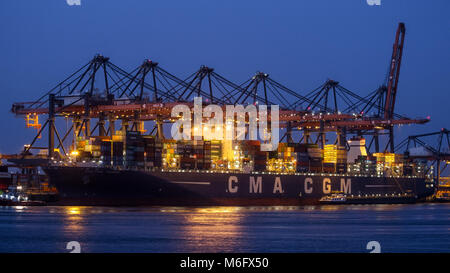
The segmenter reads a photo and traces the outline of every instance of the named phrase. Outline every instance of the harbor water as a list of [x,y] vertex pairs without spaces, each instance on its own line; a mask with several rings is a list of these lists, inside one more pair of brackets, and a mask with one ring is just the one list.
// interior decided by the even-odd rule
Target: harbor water
[[423,203],[410,205],[349,205],[327,206],[277,207],[150,207],[143,208],[87,207],[0,207],[0,252],[53,252],[60,253],[69,252],[68,243],[73,241],[80,246],[81,252],[262,252],[371,252],[367,248],[368,242],[375,241],[379,244],[381,252],[450,252],[450,204]]

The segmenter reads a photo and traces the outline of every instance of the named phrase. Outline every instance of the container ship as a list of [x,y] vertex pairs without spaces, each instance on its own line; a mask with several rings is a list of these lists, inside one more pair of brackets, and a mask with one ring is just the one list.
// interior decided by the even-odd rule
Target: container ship
[[131,206],[138,205],[292,205],[319,204],[321,198],[337,191],[360,198],[382,197],[383,203],[397,202],[406,195],[405,202],[411,203],[411,196],[416,200],[422,200],[433,193],[433,183],[425,173],[426,163],[409,161],[404,155],[389,153],[366,154],[364,138],[354,138],[348,141],[349,149],[332,144],[327,145],[322,149],[317,144],[280,143],[277,150],[272,152],[260,152],[260,142],[248,140],[240,141],[195,141],[157,140],[154,136],[143,136],[138,132],[127,132],[123,135],[116,135],[112,141],[108,138],[91,138],[90,141],[81,140],[77,150],[72,152],[73,162],[54,162],[49,166],[44,168],[51,184],[58,189],[61,198],[54,204],[69,205]]
[[[402,200],[420,200],[434,193],[436,180],[426,158],[394,153],[397,149],[394,144],[394,126],[426,124],[431,118],[408,118],[394,112],[406,29],[404,23],[399,23],[389,64],[389,75],[380,87],[366,95],[355,93],[330,79],[310,92],[297,92],[276,81],[268,73],[258,72],[242,84],[234,83],[207,66],[201,66],[199,70],[182,80],[161,67],[157,62],[147,59],[132,71],[128,72],[111,62],[109,58],[99,54],[35,101],[13,103],[11,111],[18,117],[25,117],[26,125],[38,131],[34,138],[16,158],[20,160],[45,160],[40,165],[48,177],[49,186],[55,186],[60,197],[54,204],[81,205],[285,205],[318,204],[321,199],[336,192],[345,195],[345,199],[385,203]],[[204,116],[203,111],[210,106],[223,111],[230,106],[246,108],[265,106],[265,114],[278,112],[279,132],[285,130],[283,141],[271,152],[261,151],[262,143],[257,140],[227,140],[209,137],[205,132],[189,133],[187,139],[178,141],[164,137],[164,126],[194,116],[194,124],[205,122],[214,115]],[[232,119],[216,117],[228,125],[217,127],[224,132],[238,123],[233,113]],[[247,111],[243,118],[246,130],[258,118]],[[386,148],[380,147],[379,136],[387,136]],[[177,105],[183,105],[183,114],[172,115]],[[333,144],[327,144],[331,133],[337,136]],[[47,116],[44,124],[38,123],[41,115]],[[144,126],[150,124],[154,128],[149,133]],[[45,144],[38,144],[45,131]],[[41,149],[37,154],[32,154],[33,149]],[[264,140],[261,136],[247,138]],[[194,103],[200,99],[200,108]],[[264,119],[269,123],[268,114]]]

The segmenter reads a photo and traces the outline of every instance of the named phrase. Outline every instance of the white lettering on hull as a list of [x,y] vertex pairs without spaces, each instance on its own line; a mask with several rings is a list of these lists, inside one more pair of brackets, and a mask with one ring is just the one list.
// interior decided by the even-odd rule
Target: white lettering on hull
[[313,191],[313,182],[312,178],[308,177],[305,179],[304,186],[304,190],[306,194],[311,194]]
[[324,194],[328,194],[331,193],[331,182],[330,178],[324,178],[323,181],[323,192]]
[[275,180],[273,191],[274,195],[276,193],[281,193],[285,192],[283,191],[280,177],[276,177]]
[[262,193],[262,177],[260,176],[257,177],[255,181],[255,177],[251,176],[250,175],[249,182],[249,192],[252,193]]
[[344,192],[346,194],[350,194],[352,193],[351,186],[351,179],[349,178],[348,177],[346,181],[344,178],[341,178],[340,181],[341,182],[340,185],[340,191]]
[[238,180],[236,176],[230,176],[228,180],[228,192],[232,193],[236,193],[238,190],[238,186],[233,184],[234,183],[238,184]]
[[[263,176],[249,176],[249,193],[254,193],[261,194],[263,190]],[[340,191],[346,194],[352,194],[352,184],[350,178],[340,178]],[[238,193],[238,178],[235,176],[230,176],[228,180],[228,187],[227,192],[232,193]],[[306,177],[304,181],[304,194],[312,194],[314,189],[314,183],[312,177]],[[332,190],[332,182],[330,178],[323,178],[322,183],[322,190],[323,194],[330,194]],[[273,186],[273,194],[280,194],[284,193],[282,182],[280,177],[276,177]],[[377,187],[382,185],[371,185],[365,187]],[[202,182],[208,185],[209,182]],[[195,182],[199,184],[201,183]]]

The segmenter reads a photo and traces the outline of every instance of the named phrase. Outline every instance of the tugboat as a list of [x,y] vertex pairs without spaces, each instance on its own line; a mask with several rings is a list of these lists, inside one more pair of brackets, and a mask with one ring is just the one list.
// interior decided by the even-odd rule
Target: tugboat
[[23,161],[13,165],[2,165],[0,160],[0,206],[40,206],[45,205],[49,202],[55,202],[58,198],[58,193],[56,189],[48,184],[48,180],[46,176],[39,173],[38,166],[34,164],[30,164],[25,160],[21,160]]
[[43,206],[47,203],[43,201],[29,200],[28,196],[24,195],[19,191],[21,190],[20,186],[18,187],[14,186],[10,186],[7,193],[1,192],[0,197],[0,206]]

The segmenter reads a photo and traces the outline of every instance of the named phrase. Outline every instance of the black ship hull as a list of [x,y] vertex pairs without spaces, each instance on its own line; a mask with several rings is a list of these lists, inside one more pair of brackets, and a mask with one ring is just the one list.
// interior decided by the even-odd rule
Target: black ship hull
[[334,191],[339,191],[353,195],[397,195],[407,193],[416,196],[419,200],[433,193],[433,189],[424,178],[393,178],[358,176],[350,176],[334,174],[285,174],[216,172],[198,171],[156,171],[116,170],[109,168],[66,167],[59,166],[46,168],[50,183],[57,187],[61,198],[54,204],[63,205],[137,206],[142,205],[163,205],[186,206],[213,205],[239,205],[243,206],[262,205],[294,205],[319,204],[320,198]]

